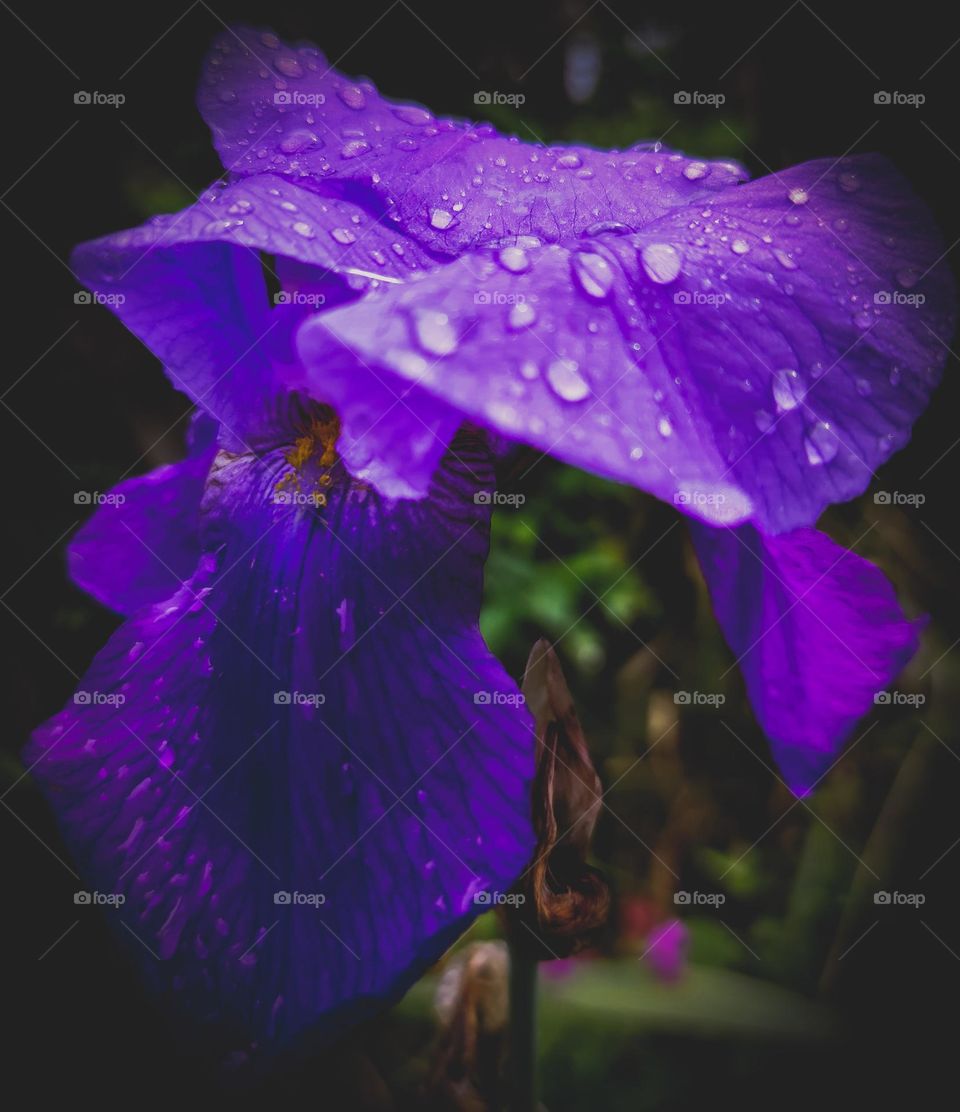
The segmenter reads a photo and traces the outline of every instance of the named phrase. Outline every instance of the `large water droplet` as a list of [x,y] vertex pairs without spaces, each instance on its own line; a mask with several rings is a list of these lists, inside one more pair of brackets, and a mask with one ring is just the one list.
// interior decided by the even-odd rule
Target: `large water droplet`
[[430,223],[432,227],[438,230],[446,230],[458,223],[457,219],[452,213],[445,209],[439,208],[435,208],[430,211]]
[[578,363],[570,359],[556,359],[550,363],[547,369],[547,379],[551,387],[557,395],[565,401],[578,402],[586,398],[590,392],[590,386],[580,372]]
[[574,169],[579,168],[582,164],[582,160],[579,155],[574,152],[568,152],[557,159],[555,165],[557,168],[566,169]]
[[698,180],[706,176],[709,171],[707,164],[701,161],[692,161],[683,170],[683,176],[689,180]]
[[788,198],[790,202],[796,205],[803,205],[807,203],[809,199],[809,195],[807,191],[801,188],[793,188],[788,193]]
[[280,140],[279,147],[284,153],[291,154],[311,146],[316,145],[319,141],[317,135],[310,130],[301,128],[291,131]]
[[293,230],[299,235],[305,238],[312,238],[315,234],[311,225],[304,221],[297,221],[292,226]]
[[663,416],[659,418],[657,425],[657,430],[661,437],[667,438],[671,436],[673,432],[673,428],[671,423],[667,417]]
[[335,228],[330,233],[335,241],[343,245],[348,245],[356,241],[356,237],[353,232],[346,228]]
[[736,254],[742,256],[749,252],[750,248],[748,242],[739,238],[734,240],[731,246],[731,250]]
[[511,329],[518,330],[528,327],[535,323],[536,319],[536,312],[532,304],[525,302],[517,302],[511,308],[508,315],[508,324]]
[[359,110],[364,108],[366,103],[363,91],[357,85],[346,85],[338,90],[338,95],[341,101],[348,107],[354,110]]
[[839,449],[839,442],[835,432],[827,422],[818,421],[808,432],[805,438],[805,450],[807,458],[810,464],[816,466],[828,463],[835,458]]
[[792,257],[784,251],[778,248],[772,248],[772,254],[777,261],[784,269],[791,270],[797,270],[798,265]]
[[672,245],[663,243],[646,244],[641,251],[641,259],[644,269],[651,280],[659,284],[667,284],[675,280],[681,271],[681,258],[678,252]]
[[512,273],[523,273],[530,269],[531,263],[526,251],[521,247],[514,245],[503,247],[498,254],[498,262],[503,268]]
[[292,56],[288,55],[280,55],[275,60],[275,68],[286,77],[294,78],[298,78],[302,76],[303,70],[299,60]]
[[583,292],[593,299],[604,300],[610,293],[614,280],[614,273],[610,265],[604,257],[594,252],[576,252],[572,258],[572,266],[575,277]]
[[341,149],[341,156],[345,159],[351,159],[367,153],[370,149],[369,143],[362,139],[353,139],[346,143]]
[[457,348],[459,341],[456,330],[447,314],[441,311],[429,309],[417,309],[413,315],[414,332],[418,343],[429,354],[441,357],[452,354]]
[[778,413],[785,413],[795,409],[803,399],[806,393],[798,372],[794,369],[783,369],[774,371],[772,389],[773,395]]

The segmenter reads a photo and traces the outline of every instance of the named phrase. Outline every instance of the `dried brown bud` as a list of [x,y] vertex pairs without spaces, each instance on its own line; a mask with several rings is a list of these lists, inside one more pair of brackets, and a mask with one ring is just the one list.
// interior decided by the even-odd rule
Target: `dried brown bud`
[[546,640],[537,641],[528,659],[523,686],[526,703],[536,719],[537,767],[532,796],[533,823],[539,840],[533,862],[522,883],[527,899],[516,914],[525,926],[511,932],[514,944],[533,946],[539,958],[564,957],[586,946],[608,917],[610,901],[608,886],[600,873],[586,862],[601,804],[601,785],[590,758],[588,747],[557,654]]

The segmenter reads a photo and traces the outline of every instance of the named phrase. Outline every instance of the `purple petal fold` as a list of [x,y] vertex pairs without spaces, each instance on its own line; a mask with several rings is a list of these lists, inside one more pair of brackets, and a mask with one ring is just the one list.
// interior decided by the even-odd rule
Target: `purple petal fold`
[[906,620],[890,584],[878,568],[813,529],[804,529],[776,537],[765,537],[754,528],[718,529],[696,525],[692,535],[718,620],[743,674],[751,703],[789,787],[800,796],[809,791],[832,765],[854,726],[874,706],[874,695],[890,684],[916,651],[921,623]]
[[194,426],[190,455],[182,461],[160,467],[150,473],[122,481],[112,489],[70,541],[67,553],[70,574],[75,583],[103,604],[120,613],[129,615],[142,607],[168,598],[193,574],[200,556],[199,521],[200,505],[206,478],[215,454],[216,424],[204,419]]
[[875,469],[905,442],[940,375],[952,322],[954,291],[930,217],[895,170],[881,158],[867,157],[809,164],[745,185],[725,189],[709,202],[675,209],[641,231],[580,238],[575,245],[513,246],[474,252],[416,282],[396,286],[303,322],[297,343],[318,397],[333,338],[365,361],[429,391],[469,417],[590,470],[638,485],[714,524],[752,520],[765,531],[781,532],[814,522],[825,505],[861,493]]
[[193,1016],[215,1018],[241,1039],[289,1040],[309,1027],[329,1034],[407,988],[484,906],[472,900],[478,890],[508,890],[529,858],[534,842],[529,810],[534,738],[516,686],[486,649],[476,625],[489,520],[471,496],[491,483],[488,453],[464,438],[439,470],[429,500],[393,503],[346,479],[330,463],[332,428],[321,415],[288,446],[259,458],[221,453],[214,465],[202,507],[202,555],[193,578],[162,603],[142,608],[117,631],[81,682],[81,698],[36,732],[26,759],[56,806],[66,839],[91,886],[127,897],[118,912],[132,954]]

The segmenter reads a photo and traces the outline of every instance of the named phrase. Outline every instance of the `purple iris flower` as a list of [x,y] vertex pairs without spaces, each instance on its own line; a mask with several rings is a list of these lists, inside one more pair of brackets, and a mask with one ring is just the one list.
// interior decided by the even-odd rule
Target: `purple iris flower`
[[331,1033],[405,989],[485,905],[474,894],[511,887],[533,851],[528,801],[536,739],[515,685],[485,647],[477,626],[488,534],[493,444],[516,440],[674,503],[687,515],[718,616],[787,783],[802,794],[826,772],[851,728],[914,652],[918,636],[879,570],[811,528],[826,505],[862,493],[876,468],[905,442],[939,377],[955,299],[936,228],[899,173],[876,156],[812,162],[750,183],[737,163],[697,161],[655,146],[616,151],[532,145],[381,97],[371,84],[341,77],[312,45],[287,46],[267,32],[226,32],[208,57],[199,97],[227,175],[186,211],[79,247],[73,265],[85,284],[105,296],[198,408],[186,460],[121,484],[123,504],[101,506],[71,544],[75,580],[126,618],[85,676],[74,702],[37,732],[28,755],[78,860],[98,889],[126,895],[121,915],[151,976],[199,1016],[214,1016],[247,1038],[287,1040],[308,1027]]

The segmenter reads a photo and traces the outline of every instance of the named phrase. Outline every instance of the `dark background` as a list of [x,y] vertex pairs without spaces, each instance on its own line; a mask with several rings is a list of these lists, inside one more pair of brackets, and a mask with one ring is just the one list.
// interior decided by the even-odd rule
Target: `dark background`
[[[61,1087],[94,1104],[200,1099],[214,1083],[201,1053],[194,1054],[146,999],[103,922],[74,912],[71,877],[52,819],[18,760],[26,734],[62,704],[116,620],[66,582],[65,541],[87,511],[72,498],[177,457],[186,401],[169,387],[154,359],[103,309],[73,304],[78,287],[65,264],[71,245],[189,204],[220,169],[193,100],[202,55],[222,24],[243,21],[316,42],[347,73],[369,75],[388,96],[422,101],[438,113],[471,116],[479,88],[524,93],[524,107],[491,115],[522,138],[618,145],[659,137],[691,154],[737,156],[756,174],[815,157],[876,149],[891,157],[935,210],[949,246],[960,240],[960,45],[960,14],[950,5],[921,0],[892,9],[871,3],[702,4],[601,2],[349,3],[42,4],[0,4],[4,64],[2,208],[6,358],[0,424],[5,449],[3,577],[5,732],[0,775],[4,913],[2,960],[4,1089],[40,1103]],[[837,1035],[815,1041],[730,1036],[717,1015],[704,1027],[660,1029],[655,1021],[616,1018],[616,1052],[608,1060],[560,1041],[543,1060],[545,1103],[554,1112],[563,1108],[689,1108],[712,1100],[753,1106],[914,1101],[953,1065],[960,950],[955,894],[960,870],[960,758],[956,642],[960,637],[957,378],[954,357],[910,445],[882,471],[874,488],[924,493],[920,510],[878,508],[869,496],[828,513],[825,528],[848,544],[877,522],[861,552],[883,565],[910,611],[932,614],[923,649],[900,687],[927,695],[922,711],[883,712],[868,741],[763,845],[730,910],[747,955],[713,924],[691,921],[693,963],[761,978],[828,1006],[841,1023]],[[603,593],[665,527],[672,510],[546,462],[523,478],[524,515],[503,511],[496,523],[484,630],[514,674],[539,633],[555,637],[599,594],[605,600],[560,649],[607,784],[649,745],[655,722],[674,712],[668,684],[638,646],[642,637],[684,675],[716,680],[728,662],[679,527],[608,599]],[[683,715],[675,738],[611,797],[611,806],[691,878],[711,876],[701,848],[732,861],[790,806],[771,774],[709,716]],[[376,1107],[387,1090],[398,1107],[419,1107],[405,1061],[430,1058],[431,1021],[399,1013],[352,1035],[338,1052],[235,1092],[332,1108]],[[671,911],[670,892],[642,849],[611,819],[600,824],[596,854],[618,891],[617,915],[601,954],[634,964],[647,926]],[[858,857],[865,855],[893,886],[927,895],[923,910],[857,909]],[[574,48],[598,59],[593,93],[576,104],[564,76]],[[766,749],[732,676],[727,719],[765,761]],[[675,107],[677,89],[724,93],[721,109]],[[881,89],[925,94],[922,108],[876,106],[872,95]],[[122,109],[74,105],[81,89],[124,93]]]

